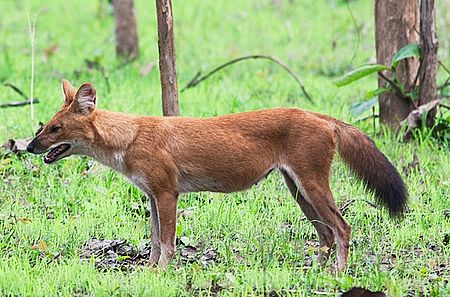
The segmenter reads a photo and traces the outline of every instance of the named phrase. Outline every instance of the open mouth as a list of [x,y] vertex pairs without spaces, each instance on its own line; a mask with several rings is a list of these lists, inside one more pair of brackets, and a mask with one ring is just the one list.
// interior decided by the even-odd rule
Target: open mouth
[[50,150],[50,152],[44,157],[44,161],[47,165],[48,164],[52,163],[61,158],[62,155],[69,150],[71,146],[68,144],[61,144],[54,148]]

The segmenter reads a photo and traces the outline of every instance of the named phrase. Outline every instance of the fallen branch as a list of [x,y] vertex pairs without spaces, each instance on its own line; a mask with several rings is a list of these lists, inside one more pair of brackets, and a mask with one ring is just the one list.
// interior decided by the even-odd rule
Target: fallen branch
[[15,91],[21,96],[25,99],[29,99],[28,96],[23,93],[21,89],[20,89],[14,85],[9,83],[5,83],[3,84],[5,87],[9,87]]
[[439,106],[446,109],[450,110],[450,106],[446,105],[441,103]]
[[352,199],[350,200],[345,203],[340,207],[340,211],[342,215],[345,214],[350,205],[352,205],[356,200],[354,199]]
[[409,140],[410,139],[412,135],[412,131],[420,126],[422,122],[423,115],[426,114],[437,106],[440,105],[441,100],[440,99],[436,99],[420,106],[412,111],[410,113],[406,119],[405,119],[400,123],[402,126],[407,125],[407,129],[403,135],[403,139],[405,140]]
[[14,107],[18,107],[27,105],[32,104],[39,103],[39,100],[36,98],[32,99],[34,100],[28,100],[15,102],[11,102],[2,104],[0,104],[0,108]]
[[358,123],[366,121],[366,120],[379,118],[379,115],[375,114],[371,115],[370,115],[362,118],[355,121],[355,123]]
[[368,205],[376,209],[379,207],[374,203],[368,200],[364,199],[362,201],[366,202]]
[[16,86],[10,83],[4,83],[4,86],[12,88],[13,90],[26,100],[24,101],[11,102],[7,103],[0,104],[0,108],[15,107],[23,106],[35,103],[39,103],[39,101],[37,98],[33,98],[31,99],[26,95],[25,95],[23,91]]
[[302,82],[296,74],[288,67],[283,63],[277,59],[271,56],[265,55],[252,55],[248,56],[245,56],[234,59],[223,64],[215,68],[202,77],[199,71],[194,78],[180,91],[183,92],[187,89],[192,88],[196,86],[201,82],[205,80],[217,72],[224,68],[228,66],[244,60],[253,59],[265,59],[273,62],[277,64],[290,74],[290,75],[299,85],[303,93],[307,99],[311,102],[313,102],[313,100],[306,90]]
[[[342,207],[340,207],[340,210],[341,214],[345,214],[345,213],[348,209],[356,200],[355,199],[351,199],[342,205]],[[376,209],[379,207],[374,203],[368,200],[365,199],[361,200],[367,203],[367,204]]]

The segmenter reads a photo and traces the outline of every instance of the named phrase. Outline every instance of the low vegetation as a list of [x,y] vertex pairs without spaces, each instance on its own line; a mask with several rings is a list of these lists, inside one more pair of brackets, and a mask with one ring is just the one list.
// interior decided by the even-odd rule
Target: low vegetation
[[[353,227],[348,270],[336,275],[332,266],[334,255],[326,267],[319,267],[314,259],[318,247],[316,233],[288,192],[280,175],[275,174],[246,192],[230,194],[196,193],[181,196],[179,203],[178,254],[165,272],[145,267],[138,255],[145,255],[150,233],[147,203],[136,188],[119,175],[86,158],[72,157],[51,166],[45,165],[41,157],[27,154],[0,154],[0,295],[67,296],[206,296],[210,295],[335,296],[355,286],[386,292],[389,296],[447,296],[450,292],[450,161],[448,144],[434,143],[426,131],[418,134],[415,141],[404,143],[396,136],[373,129],[371,120],[359,121],[350,114],[350,106],[363,100],[367,90],[376,89],[376,79],[365,78],[346,88],[336,88],[336,79],[357,66],[374,61],[373,1],[349,1],[361,35],[356,32],[345,1],[308,0],[296,1],[174,1],[176,47],[180,90],[200,71],[205,72],[226,61],[243,55],[268,54],[280,59],[300,77],[315,102],[308,101],[295,82],[275,64],[260,60],[247,61],[231,66],[194,88],[188,89],[180,95],[181,114],[187,116],[210,116],[249,110],[282,106],[298,107],[328,114],[356,125],[368,133],[396,166],[404,178],[410,193],[409,209],[403,220],[392,220],[374,201],[337,158],[333,165],[332,190],[346,220]],[[30,137],[38,127],[38,121],[46,122],[62,103],[60,82],[63,77],[78,85],[86,81],[96,83],[99,108],[133,113],[159,115],[161,111],[155,6],[147,1],[136,1],[141,56],[131,64],[123,66],[115,58],[113,19],[105,1],[51,1],[7,1],[2,4],[3,17],[0,21],[0,79],[28,91],[30,79],[30,44],[27,25],[27,12],[37,15],[35,96],[41,101],[35,107],[35,122],[31,122],[29,107],[0,109],[0,141]],[[448,37],[442,29],[440,57],[444,64],[450,64]],[[0,104],[17,100],[19,95],[10,88],[0,87]],[[438,15],[438,26],[450,22],[444,11]],[[102,240],[110,240],[102,251]]]

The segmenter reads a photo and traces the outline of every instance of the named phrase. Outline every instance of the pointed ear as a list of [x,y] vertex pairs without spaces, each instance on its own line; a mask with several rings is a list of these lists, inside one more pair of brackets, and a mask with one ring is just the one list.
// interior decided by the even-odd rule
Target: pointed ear
[[64,98],[63,108],[64,107],[69,106],[72,102],[77,92],[76,88],[72,86],[70,82],[64,79],[62,81],[62,87]]
[[94,111],[96,104],[96,91],[94,87],[91,83],[84,83],[84,84],[80,86],[75,96],[72,106],[74,109],[74,111],[79,112],[85,115],[87,115]]

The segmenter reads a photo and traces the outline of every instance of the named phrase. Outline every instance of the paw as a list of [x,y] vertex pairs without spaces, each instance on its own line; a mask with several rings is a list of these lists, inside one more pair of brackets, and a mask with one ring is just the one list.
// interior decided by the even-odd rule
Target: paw
[[148,266],[153,266],[158,264],[160,259],[161,252],[160,251],[156,251],[156,249],[152,249],[148,263]]

